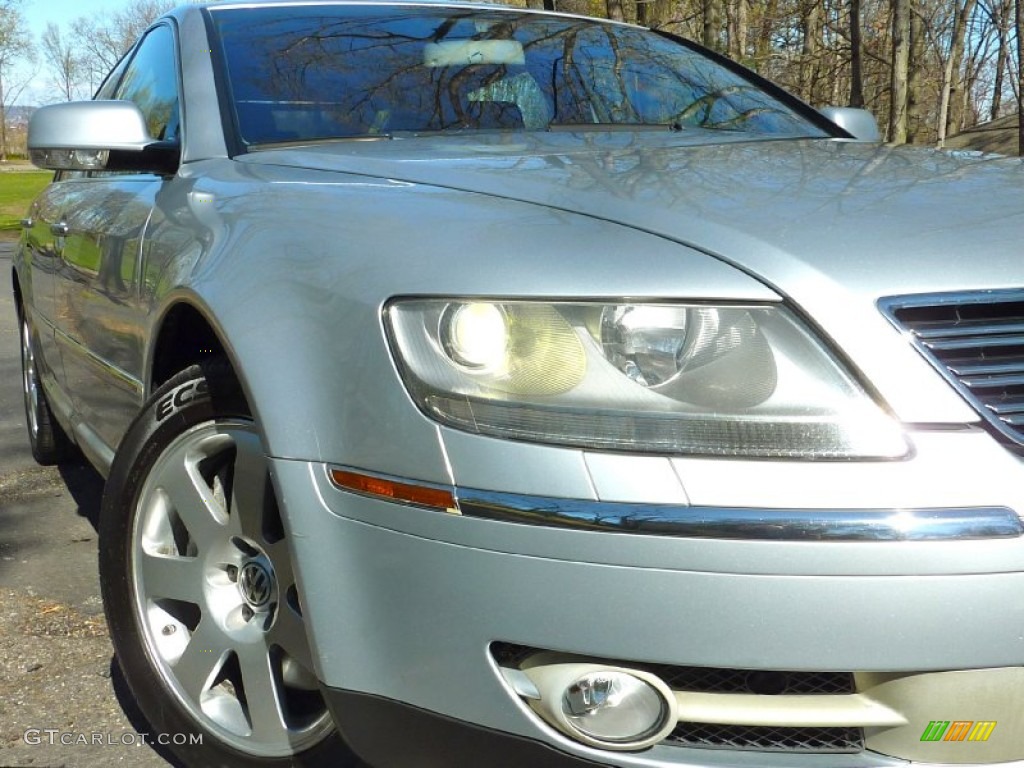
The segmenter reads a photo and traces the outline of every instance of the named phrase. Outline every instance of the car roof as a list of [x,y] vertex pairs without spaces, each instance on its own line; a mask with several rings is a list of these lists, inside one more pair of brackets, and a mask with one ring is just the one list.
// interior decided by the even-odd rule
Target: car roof
[[212,10],[233,8],[287,6],[317,6],[330,5],[341,6],[422,7],[461,8],[549,15],[567,18],[586,19],[595,23],[611,24],[622,26],[637,26],[627,23],[577,14],[543,10],[494,2],[475,2],[471,0],[211,0],[204,2],[180,6],[166,14],[172,17],[198,9]]
[[185,7],[224,8],[267,6],[308,6],[331,5],[361,5],[404,6],[434,6],[486,8],[529,12],[533,9],[498,3],[451,0],[210,0],[207,2],[191,4]]

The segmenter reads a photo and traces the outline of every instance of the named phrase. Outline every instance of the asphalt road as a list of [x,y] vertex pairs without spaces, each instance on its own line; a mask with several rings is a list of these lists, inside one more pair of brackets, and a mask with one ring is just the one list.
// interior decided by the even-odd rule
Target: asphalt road
[[0,768],[19,766],[91,768],[168,766],[169,755],[143,736],[150,729],[138,711],[116,665],[102,612],[97,567],[97,518],[103,482],[99,475],[83,463],[47,469],[34,464],[25,433],[17,323],[11,289],[12,243],[0,242],[0,565]]

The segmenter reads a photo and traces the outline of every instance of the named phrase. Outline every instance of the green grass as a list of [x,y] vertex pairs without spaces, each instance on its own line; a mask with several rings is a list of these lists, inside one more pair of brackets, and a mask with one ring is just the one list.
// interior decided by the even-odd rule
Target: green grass
[[52,172],[46,171],[27,170],[23,171],[0,172],[0,233],[17,233],[20,229],[20,221],[26,214],[30,203],[47,185],[53,177]]

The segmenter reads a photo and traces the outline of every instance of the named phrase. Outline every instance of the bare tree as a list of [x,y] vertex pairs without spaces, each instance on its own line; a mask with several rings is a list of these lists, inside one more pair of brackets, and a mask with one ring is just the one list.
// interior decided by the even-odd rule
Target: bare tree
[[1009,40],[1013,9],[1013,0],[986,0],[983,4],[991,25],[995,28],[998,44],[993,73],[994,80],[989,108],[989,120],[996,120],[1001,114],[1004,81],[1009,59]]
[[809,102],[814,102],[815,86],[817,82],[821,66],[824,26],[824,5],[818,0],[811,0],[803,4],[801,24],[802,50],[799,71],[799,95]]
[[717,51],[722,50],[722,20],[719,6],[721,0],[702,0],[702,42],[704,46]]
[[606,12],[608,18],[617,21],[625,21],[625,12],[622,0],[606,0]]
[[25,82],[13,86],[11,80],[14,64],[20,60],[31,58],[34,53],[32,42],[25,23],[19,0],[8,0],[0,4],[0,162],[7,162],[7,114],[9,106],[25,86]]
[[79,93],[84,66],[83,62],[68,38],[62,35],[59,27],[55,23],[49,22],[41,38],[41,48],[43,56],[54,78],[55,83],[63,99],[67,101],[73,100]]
[[889,141],[898,144],[906,143],[907,138],[907,119],[910,37],[910,0],[892,0],[892,56],[890,96],[891,101],[889,125]]
[[956,9],[949,50],[943,72],[937,128],[938,138],[937,143],[939,147],[943,147],[949,126],[950,103],[961,80],[961,70],[968,21],[973,11],[976,0],[963,0],[962,4],[957,0]]
[[865,104],[863,85],[862,45],[861,22],[861,0],[849,0],[849,35],[851,51],[850,55],[851,77],[849,103],[850,107],[863,108]]
[[157,17],[179,4],[173,0],[133,0],[117,11],[93,17],[79,18],[75,24],[75,42],[83,60],[89,62],[87,75],[91,86],[97,86],[100,79],[113,69],[116,64],[145,30]]
[[730,0],[727,4],[727,23],[728,53],[730,57],[738,61],[744,61],[747,57],[748,21],[748,0]]
[[1018,154],[1024,158],[1024,0],[1015,0],[1015,28],[1017,44],[1017,70],[1018,120]]

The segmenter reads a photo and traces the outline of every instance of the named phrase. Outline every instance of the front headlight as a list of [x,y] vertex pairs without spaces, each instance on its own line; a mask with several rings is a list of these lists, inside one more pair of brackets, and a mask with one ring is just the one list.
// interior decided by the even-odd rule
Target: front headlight
[[653,304],[414,299],[393,301],[386,309],[386,323],[401,375],[416,404],[432,418],[458,429],[497,437],[591,449],[685,455],[815,458],[897,458],[908,453],[908,444],[899,425],[879,407],[829,350],[786,307],[659,303]]

